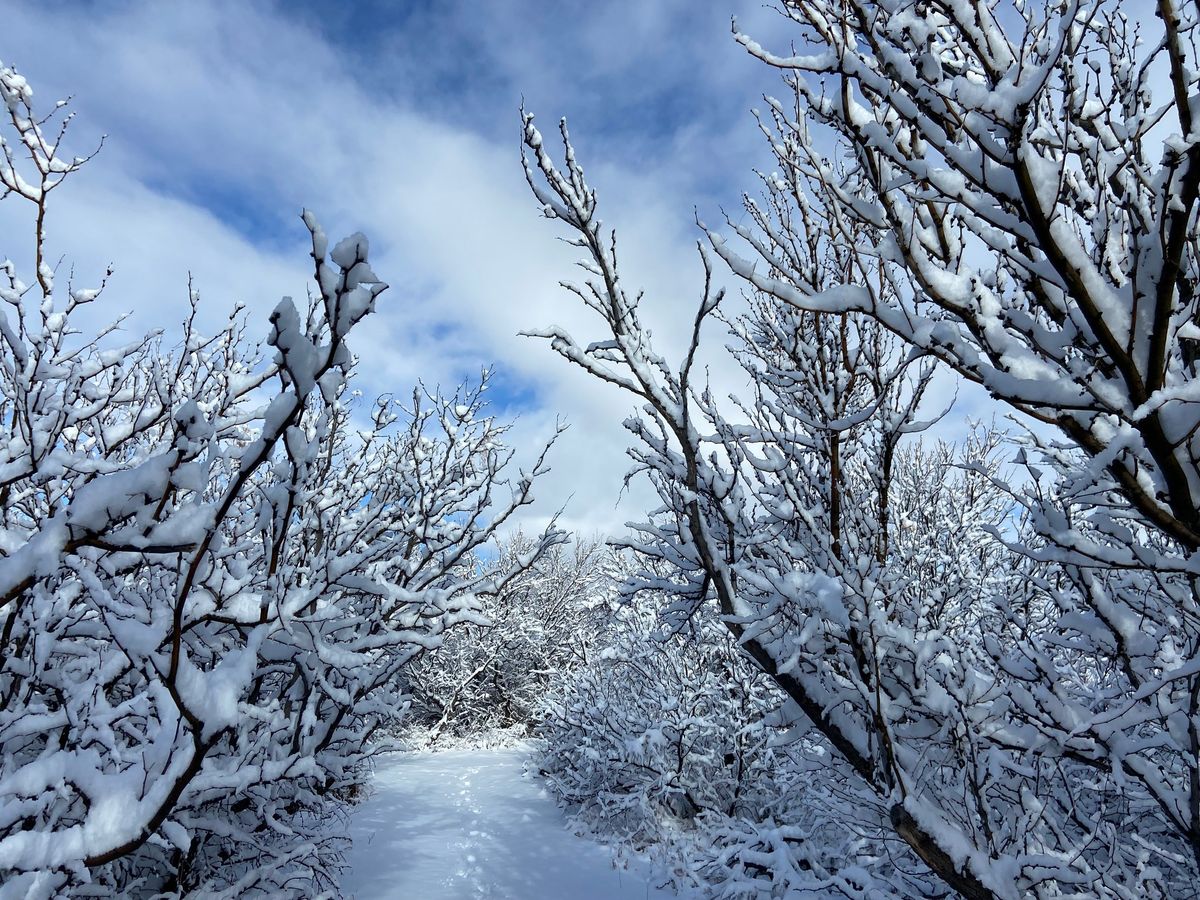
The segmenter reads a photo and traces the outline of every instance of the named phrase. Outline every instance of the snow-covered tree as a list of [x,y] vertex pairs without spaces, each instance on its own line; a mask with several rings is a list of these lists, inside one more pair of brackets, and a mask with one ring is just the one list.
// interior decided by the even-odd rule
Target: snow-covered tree
[[338,812],[360,787],[370,758],[406,708],[402,673],[458,621],[479,620],[479,601],[536,560],[559,536],[551,529],[506,567],[463,567],[526,502],[542,460],[528,473],[508,477],[505,427],[486,415],[480,384],[450,398],[418,391],[407,409],[385,397],[359,417],[347,381],[354,364],[345,339],[386,288],[369,267],[367,239],[357,234],[332,247],[309,213],[314,282],[309,301],[300,309],[287,297],[273,311],[265,347],[246,338],[246,316],[237,311],[211,335],[200,332],[197,294],[179,339],[118,340],[115,327],[88,334],[79,313],[101,293],[62,282],[46,251],[47,203],[50,193],[84,163],[61,149],[70,116],[35,113],[30,86],[12,68],[0,68],[0,95],[6,107],[0,173],[4,196],[31,204],[36,280],[26,285],[7,261],[0,290],[0,744],[0,897],[109,893],[124,896],[310,896],[336,888]]
[[[784,72],[790,102],[771,101],[764,122],[781,174],[766,183],[771,202],[795,210],[802,195],[812,198],[808,221],[782,220],[750,205],[752,225],[732,228],[753,247],[748,260],[714,233],[715,250],[755,287],[794,307],[838,313],[860,310],[903,340],[913,353],[939,359],[1007,404],[1062,434],[1052,440],[1044,429],[1028,437],[1029,486],[1019,498],[1038,537],[1021,543],[1023,552],[1056,563],[1072,590],[1050,590],[1037,610],[1006,610],[1008,634],[1031,640],[1006,657],[1027,744],[1122,784],[1153,812],[1128,814],[1153,832],[1163,829],[1163,859],[1197,877],[1200,853],[1200,613],[1194,572],[1200,543],[1200,409],[1194,397],[1198,318],[1197,200],[1200,190],[1196,31],[1200,8],[1195,2],[913,3],[799,0],[781,8],[796,26],[789,55],[776,56],[744,34],[737,37],[753,55]],[[797,235],[822,228],[854,247],[852,277],[819,284],[788,252]],[[1063,659],[1064,645],[1093,662],[1085,672]],[[1038,622],[1053,624],[1053,639],[1039,638]],[[833,147],[848,160],[839,168],[828,162]],[[1068,700],[1060,687],[1081,680]]]
[[[711,231],[711,246],[754,291],[750,313],[729,323],[752,388],[743,403],[714,397],[693,371],[701,326],[719,314],[720,294],[706,286],[682,366],[657,356],[617,270],[615,241],[596,217],[597,204],[564,130],[565,163],[559,168],[526,118],[527,176],[545,214],[564,223],[583,252],[587,283],[567,286],[605,323],[598,340],[579,344],[559,328],[540,332],[562,356],[638,398],[635,458],[657,488],[663,506],[643,528],[639,546],[675,573],[641,586],[673,596],[668,622],[714,600],[725,624],[834,753],[829,772],[875,820],[880,840],[900,843],[961,896],[1191,896],[1200,876],[1200,623],[1194,589],[1197,411],[1189,392],[1194,362],[1196,154],[1191,37],[1196,10],[1159,3],[1162,41],[1143,52],[1118,3],[1021,4],[788,0],[782,10],[797,26],[795,55],[777,58],[739,34],[750,51],[787,72],[792,102],[771,101],[761,123],[779,168],[763,174],[765,201],[747,197],[745,222],[729,222],[752,258]],[[959,470],[904,450],[902,436],[921,428],[921,397],[936,359],[1030,416],[1061,429],[1063,440],[1027,435],[1022,485],[1005,482],[988,439]],[[871,872],[873,888],[907,896],[942,891],[900,858]],[[1148,82],[1162,72],[1169,96],[1153,107]]]

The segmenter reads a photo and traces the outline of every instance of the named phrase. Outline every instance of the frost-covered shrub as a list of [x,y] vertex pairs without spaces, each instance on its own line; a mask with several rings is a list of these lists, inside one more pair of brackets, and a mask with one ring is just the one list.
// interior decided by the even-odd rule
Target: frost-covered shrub
[[101,292],[62,287],[46,254],[46,197],[84,161],[60,156],[61,131],[32,111],[32,91],[14,70],[0,67],[0,96],[8,111],[0,177],[5,196],[28,201],[35,216],[36,281],[26,285],[7,261],[0,286],[0,796],[0,896],[310,896],[335,888],[338,813],[361,785],[370,756],[407,707],[401,674],[454,623],[478,617],[478,601],[532,562],[557,536],[550,531],[507,567],[464,567],[514,510],[529,501],[533,472],[506,479],[505,427],[484,414],[480,386],[452,397],[416,393],[409,408],[381,399],[355,422],[348,382],[353,361],[345,339],[386,288],[367,264],[367,239],[355,235],[332,247],[309,213],[314,280],[310,302],[298,309],[288,297],[274,309],[265,348],[248,339],[240,312],[207,336],[200,331],[198,297],[178,339],[117,340],[111,329],[88,335],[77,320]]
[[764,768],[772,767],[763,716],[773,702],[765,677],[736,651],[723,629],[711,622],[693,623],[686,634],[662,635],[656,608],[645,602],[613,607],[612,619],[584,664],[559,682],[545,706],[538,733],[547,743],[539,764],[558,796],[617,840],[640,847],[659,842],[673,827],[689,827],[700,813],[714,809],[731,816],[756,816],[771,804],[770,792],[762,791]]
[[606,617],[608,600],[615,591],[620,559],[599,540],[580,540],[539,553],[539,542],[519,532],[502,539],[497,556],[480,565],[485,572],[516,573],[505,580],[496,592],[481,600],[480,610],[485,621],[466,623],[446,636],[436,655],[418,660],[410,670],[407,683],[414,702],[410,722],[423,731],[424,739],[436,743],[441,737],[480,738],[492,733],[526,734],[536,722],[548,688],[586,658],[588,649]]
[[544,778],[579,827],[605,841],[652,856],[680,889],[703,888],[707,896],[734,898],[788,896],[792,890],[855,889],[875,884],[872,872],[888,866],[877,825],[844,802],[845,769],[807,735],[784,725],[795,715],[769,677],[740,652],[726,630],[703,610],[682,631],[664,633],[660,601],[646,597],[611,607],[611,617],[586,662],[560,681],[547,699],[537,733],[543,742],[536,760]]

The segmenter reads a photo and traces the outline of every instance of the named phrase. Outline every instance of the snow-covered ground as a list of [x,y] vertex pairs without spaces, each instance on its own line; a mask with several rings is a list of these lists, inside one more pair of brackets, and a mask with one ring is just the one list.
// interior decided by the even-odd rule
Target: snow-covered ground
[[561,812],[535,779],[523,773],[528,750],[510,748],[397,754],[384,758],[377,767],[371,797],[354,810],[351,827],[354,844],[348,860],[349,872],[342,884],[344,895],[362,900],[475,900],[641,900],[678,897],[672,890],[659,888],[649,868],[615,869],[611,851],[568,832]]

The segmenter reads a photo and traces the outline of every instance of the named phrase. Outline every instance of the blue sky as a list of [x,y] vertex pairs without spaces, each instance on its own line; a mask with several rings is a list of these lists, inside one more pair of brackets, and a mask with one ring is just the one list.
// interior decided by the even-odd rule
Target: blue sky
[[[632,408],[630,400],[570,369],[542,344],[515,336],[518,331],[561,323],[590,341],[596,330],[556,282],[572,275],[573,253],[538,214],[519,167],[519,106],[523,99],[547,132],[566,114],[608,223],[619,227],[626,283],[647,288],[647,314],[664,349],[680,347],[700,292],[694,212],[713,222],[755,183],[751,167],[764,162],[764,147],[748,111],[778,85],[775,74],[749,59],[730,37],[730,18],[771,46],[785,46],[789,36],[773,9],[743,0],[412,2],[71,2],[8,0],[0,58],[27,75],[43,105],[73,94],[77,152],[109,135],[101,155],[57,196],[50,223],[51,246],[87,281],[112,261],[116,269],[101,315],[134,311],[129,328],[169,327],[182,316],[190,272],[214,321],[240,300],[262,321],[282,294],[303,295],[308,275],[300,208],[312,207],[332,236],[360,229],[372,239],[374,269],[393,286],[351,344],[362,360],[359,385],[365,392],[406,394],[416,379],[450,384],[490,366],[499,372],[494,402],[521,419],[513,435],[529,457],[560,414],[574,425],[556,452],[535,521],[573,496],[565,523],[580,530],[613,529],[645,508],[649,498],[636,489],[616,508],[628,441],[619,424]],[[0,203],[0,256],[25,259],[26,211]]]

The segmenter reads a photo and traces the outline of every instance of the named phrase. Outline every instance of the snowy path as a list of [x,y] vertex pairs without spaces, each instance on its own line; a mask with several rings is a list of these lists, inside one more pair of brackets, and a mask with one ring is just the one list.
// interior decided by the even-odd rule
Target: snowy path
[[351,869],[341,885],[346,896],[362,900],[477,900],[637,900],[677,898],[673,891],[658,889],[646,871],[613,869],[611,853],[597,844],[575,836],[565,828],[562,814],[536,781],[523,775],[526,752],[518,748],[394,755],[381,761],[375,774],[372,797],[354,810],[351,827],[354,845],[347,861]]

